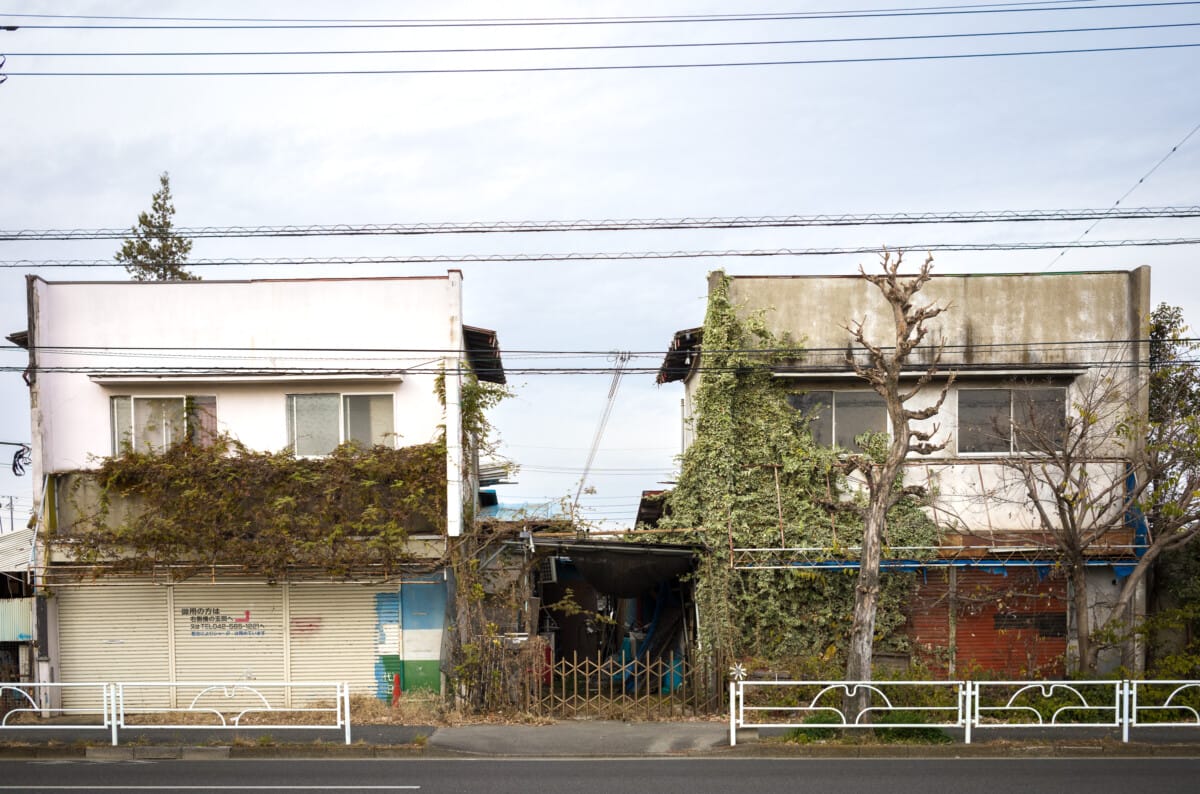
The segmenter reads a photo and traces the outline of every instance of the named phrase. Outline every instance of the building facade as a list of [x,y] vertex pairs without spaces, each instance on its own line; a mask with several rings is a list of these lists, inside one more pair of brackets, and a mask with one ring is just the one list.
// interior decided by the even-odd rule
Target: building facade
[[[395,687],[441,689],[448,578],[439,566],[448,538],[461,534],[477,488],[475,455],[462,431],[461,393],[468,378],[504,383],[495,333],[462,325],[461,274],[452,270],[443,276],[410,278],[162,282],[49,282],[33,276],[28,279],[29,327],[22,340],[29,349],[35,501],[40,558],[35,568],[44,610],[37,631],[40,681],[123,680],[178,682],[191,680],[350,681],[354,693],[388,696]],[[204,447],[218,439],[253,454],[290,453],[297,461],[321,462],[337,449],[444,448],[444,473],[429,500],[440,507],[430,519],[403,525],[405,562],[385,569],[322,570],[300,566],[263,578],[227,559],[196,576],[196,559],[160,560],[124,571],[106,568],[49,539],[79,525],[117,530],[139,504],[104,504],[104,519],[98,522],[95,474],[106,460],[126,454],[159,456],[183,443]],[[298,510],[282,503],[262,508],[273,515]],[[350,532],[338,544],[367,543]],[[302,524],[306,516],[286,515],[287,520]]]
[[[933,405],[945,389],[945,399],[934,417],[914,423],[942,447],[929,455],[909,455],[905,484],[925,486],[931,494],[927,514],[939,527],[940,543],[936,549],[891,549],[883,567],[919,571],[909,608],[907,630],[915,656],[933,669],[951,673],[979,669],[1008,674],[1063,673],[1069,665],[1068,628],[1076,618],[1053,534],[1013,463],[1037,459],[1037,444],[1062,444],[1082,406],[1095,413],[1101,429],[1091,435],[1083,465],[1108,499],[1093,512],[1099,533],[1087,548],[1089,621],[1094,628],[1108,616],[1121,579],[1137,556],[1144,522],[1126,518],[1123,483],[1132,476],[1133,441],[1118,431],[1121,421],[1146,415],[1148,409],[1146,329],[1150,314],[1149,269],[1054,274],[934,275],[916,300],[946,307],[930,324],[929,343],[917,349],[903,378],[912,384],[937,361],[937,375],[919,389],[909,408]],[[814,442],[854,451],[862,433],[891,431],[885,401],[849,366],[848,357],[867,362],[850,329],[860,322],[867,341],[886,347],[895,343],[892,311],[877,287],[863,277],[727,277],[719,272],[710,276],[710,293],[720,285],[741,317],[759,316],[775,337],[791,339],[804,353],[773,368],[773,377],[787,385],[787,403],[806,417]],[[657,380],[684,384],[684,443],[693,441],[697,391],[704,376],[702,327],[676,333]],[[734,555],[740,565],[826,571],[856,567],[857,562],[824,549],[781,549]],[[1109,655],[1102,664],[1114,666],[1121,658]],[[1039,497],[1053,499],[1042,483]]]

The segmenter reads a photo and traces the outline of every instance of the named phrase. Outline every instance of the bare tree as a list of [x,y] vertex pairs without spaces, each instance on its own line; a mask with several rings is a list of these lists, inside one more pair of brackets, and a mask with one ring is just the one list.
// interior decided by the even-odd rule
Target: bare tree
[[[935,376],[940,358],[940,348],[913,383],[901,388],[901,375],[914,349],[924,341],[929,331],[927,323],[945,311],[945,306],[913,304],[916,296],[931,277],[932,257],[927,257],[916,276],[902,277],[899,273],[903,256],[886,252],[881,256],[882,274],[870,275],[860,268],[862,276],[880,289],[891,310],[894,324],[894,346],[877,345],[867,339],[862,319],[846,326],[857,344],[865,351],[867,363],[860,363],[851,354],[847,359],[858,375],[868,381],[886,403],[892,432],[884,455],[852,454],[845,461],[846,474],[857,473],[866,481],[867,495],[861,556],[846,670],[846,680],[870,680],[872,676],[872,656],[880,581],[881,556],[888,511],[905,497],[925,495],[922,486],[902,486],[900,479],[908,453],[929,454],[945,446],[932,441],[938,427],[925,430],[912,428],[911,422],[929,419],[938,413],[948,391],[952,376],[942,388],[935,402],[917,410],[905,407]],[[861,695],[847,699],[847,707],[858,713],[866,704],[866,692],[860,688]]]
[[[1103,643],[1096,641],[1096,634],[1123,642],[1123,663],[1135,666],[1131,631],[1134,627],[1133,603],[1147,574],[1162,553],[1193,542],[1200,530],[1200,418],[1195,411],[1191,366],[1169,359],[1150,366],[1129,366],[1129,360],[1141,360],[1129,350],[1073,384],[1065,419],[1049,416],[1032,404],[1014,403],[1012,435],[1018,454],[1003,458],[1002,465],[1016,478],[1016,491],[1036,517],[1037,540],[1051,548],[1070,579],[1073,619],[1071,631],[1082,671],[1095,672]],[[1086,574],[1089,560],[1114,552],[1148,516],[1144,544],[1113,605],[1098,627],[1093,627]]]

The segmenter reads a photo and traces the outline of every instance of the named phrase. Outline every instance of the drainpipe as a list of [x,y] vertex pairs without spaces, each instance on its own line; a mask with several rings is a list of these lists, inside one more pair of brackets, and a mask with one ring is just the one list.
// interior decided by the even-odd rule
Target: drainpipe
[[461,312],[462,300],[462,271],[448,270],[450,307],[450,341],[449,350],[454,351],[444,359],[445,385],[445,408],[447,463],[447,537],[457,537],[462,534],[463,526],[464,488],[463,482],[464,466],[464,451],[462,445],[462,421],[461,398],[464,343]]

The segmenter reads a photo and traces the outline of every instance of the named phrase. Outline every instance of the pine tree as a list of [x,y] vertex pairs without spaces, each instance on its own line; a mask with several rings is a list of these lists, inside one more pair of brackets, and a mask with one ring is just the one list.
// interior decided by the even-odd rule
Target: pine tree
[[126,239],[114,259],[123,265],[136,281],[199,280],[199,277],[186,270],[184,266],[192,246],[192,240],[177,234],[174,230],[173,218],[175,211],[171,196],[168,172],[163,172],[160,176],[161,189],[153,194],[151,211],[139,213],[138,222],[132,229],[132,237]]

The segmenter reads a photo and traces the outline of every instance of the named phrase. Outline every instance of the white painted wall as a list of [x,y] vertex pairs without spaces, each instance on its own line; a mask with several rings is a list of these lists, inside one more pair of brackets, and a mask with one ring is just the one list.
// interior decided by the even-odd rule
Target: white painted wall
[[[30,281],[30,328],[36,372],[32,395],[35,482],[43,475],[94,467],[98,458],[113,454],[109,398],[115,395],[160,396],[194,394],[216,395],[218,428],[254,450],[275,451],[287,447],[286,395],[302,393],[391,393],[394,397],[394,426],[399,446],[433,441],[448,420],[435,392],[435,371],[443,362],[452,367],[462,358],[461,275],[453,270],[447,276],[410,278],[174,282],[170,283]],[[261,376],[250,382],[236,380],[237,369],[288,368],[287,376]],[[452,421],[450,472],[461,470],[457,413]],[[331,368],[367,372],[335,375],[313,371]],[[160,377],[134,373],[147,368],[164,368]],[[461,521],[458,514],[450,516],[452,527]],[[198,376],[191,369],[213,370]]]

